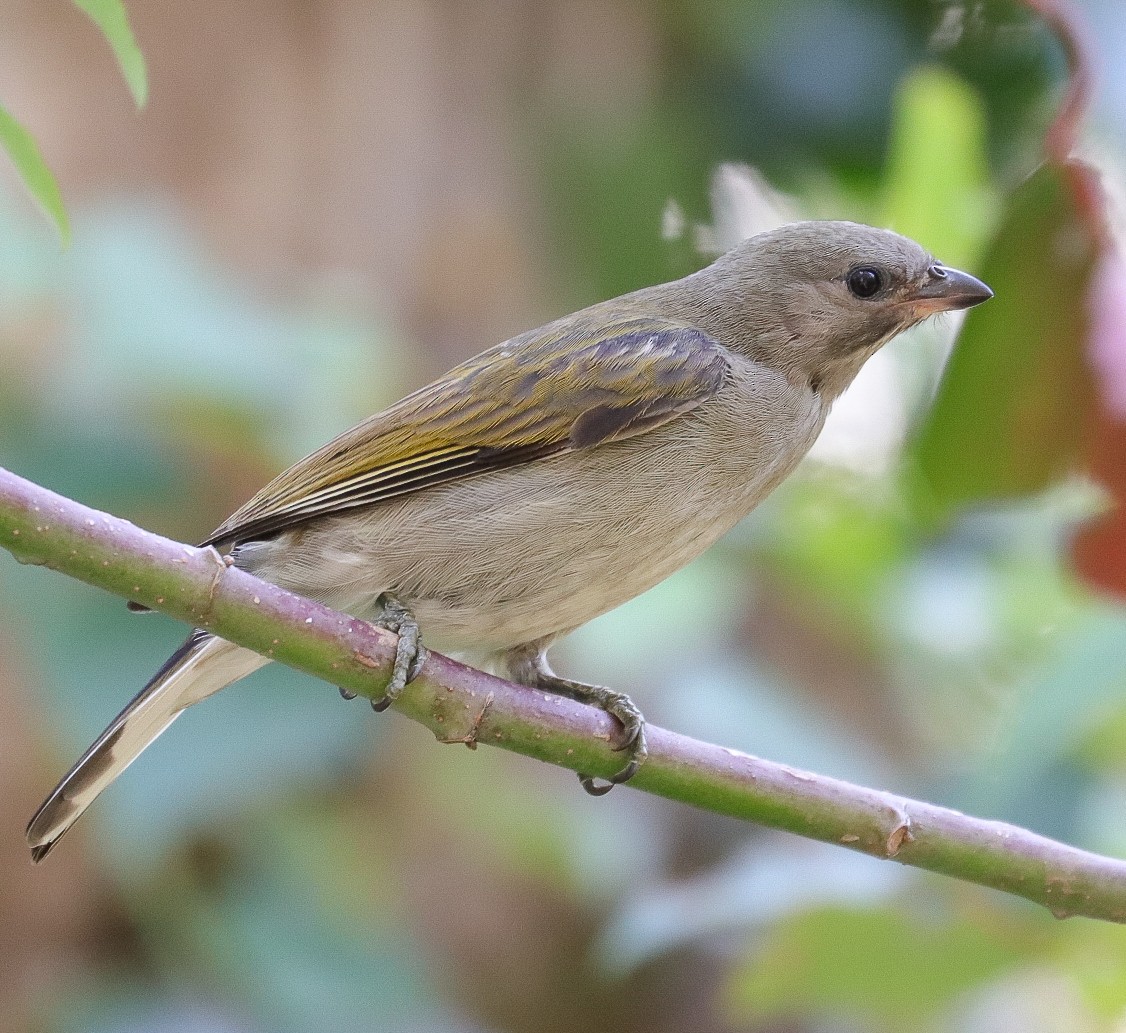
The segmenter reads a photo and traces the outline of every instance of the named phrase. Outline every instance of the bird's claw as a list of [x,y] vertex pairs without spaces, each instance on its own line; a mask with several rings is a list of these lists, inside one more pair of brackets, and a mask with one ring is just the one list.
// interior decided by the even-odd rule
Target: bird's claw
[[515,648],[508,654],[508,669],[514,680],[530,687],[545,690],[605,711],[621,724],[621,731],[610,747],[617,752],[628,752],[629,759],[625,766],[602,782],[596,781],[595,776],[579,773],[580,782],[587,793],[594,796],[603,796],[615,785],[623,784],[633,778],[648,756],[644,716],[627,695],[602,687],[559,677],[548,666],[544,651],[547,643],[540,641]]
[[614,786],[626,783],[637,773],[641,766],[643,760],[635,758],[628,762],[626,766],[606,779],[604,783],[600,784],[596,781],[595,776],[590,776],[579,773],[578,777],[583,788],[590,796],[598,797],[606,795]]
[[611,747],[614,752],[622,752],[633,747],[640,739],[644,750],[644,734],[645,720],[639,709],[627,695],[608,691],[600,704],[608,713],[618,719],[622,726],[622,734],[619,742]]
[[385,688],[383,696],[370,702],[375,713],[382,713],[392,705],[408,684],[418,676],[427,658],[427,650],[421,644],[418,624],[408,609],[392,596],[386,594],[381,597],[383,612],[373,623],[377,626],[394,633],[398,636],[395,659],[391,678]]
[[647,757],[648,753],[644,719],[640,711],[628,696],[620,693],[607,692],[599,704],[622,724],[622,734],[618,743],[611,747],[616,752],[630,751],[630,759],[624,767],[600,784],[591,776],[580,773],[579,778],[584,790],[591,796],[603,796],[616,785],[624,784],[634,777]]
[[603,796],[615,786],[625,783],[632,779],[648,756],[644,717],[639,709],[627,695],[596,686],[586,686],[583,701],[603,709],[620,723],[622,730],[617,742],[610,747],[615,752],[629,752],[630,758],[624,767],[600,783],[592,776],[579,773],[579,779],[585,791],[591,796]]

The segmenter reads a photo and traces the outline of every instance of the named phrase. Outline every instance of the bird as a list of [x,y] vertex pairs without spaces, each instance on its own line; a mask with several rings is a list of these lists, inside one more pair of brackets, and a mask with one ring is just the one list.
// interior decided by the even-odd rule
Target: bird
[[[647,590],[699,555],[741,520],[791,472],[818,436],[832,405],[871,355],[894,336],[936,313],[972,307],[993,295],[980,279],[939,262],[921,245],[892,231],[846,221],[803,221],[752,236],[695,273],[590,306],[490,348],[339,436],[277,476],[205,539],[238,567],[279,586],[398,633],[394,674],[375,709],[385,709],[417,673],[428,647],[452,654],[527,685],[604,709],[622,725],[615,746],[628,761],[604,783],[580,774],[584,788],[596,796],[630,779],[647,757],[645,723],[639,708],[625,694],[561,677],[548,665],[547,648],[571,631]],[[264,656],[197,629],[59,782],[26,827],[33,859],[40,862],[96,798],[183,710],[270,662]]]

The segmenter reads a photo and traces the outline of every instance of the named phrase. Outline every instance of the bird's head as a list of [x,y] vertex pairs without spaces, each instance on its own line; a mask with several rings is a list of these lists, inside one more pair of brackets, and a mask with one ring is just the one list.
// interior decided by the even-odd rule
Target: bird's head
[[832,397],[844,389],[871,355],[895,335],[934,314],[971,307],[992,297],[992,291],[976,277],[943,265],[917,243],[894,232],[848,222],[813,221],[790,224],[748,239],[703,272],[713,274],[715,287],[727,297],[725,307],[735,321],[742,321],[737,336],[754,355],[793,376],[801,376]]

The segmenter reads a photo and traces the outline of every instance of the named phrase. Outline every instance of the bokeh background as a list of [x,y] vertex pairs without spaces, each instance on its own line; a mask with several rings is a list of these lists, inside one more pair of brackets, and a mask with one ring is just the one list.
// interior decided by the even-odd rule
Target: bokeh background
[[[585,628],[557,651],[562,669],[633,693],[651,720],[764,756],[1018,823],[1092,849],[1126,855],[1126,541],[1106,508],[1122,485],[1126,294],[1111,248],[1126,155],[1126,16],[1119,0],[1078,0],[1063,11],[1082,24],[1101,77],[1078,146],[1098,166],[1107,197],[1092,196],[1082,169],[1038,165],[1069,74],[1064,45],[1032,9],[1014,0],[211,0],[126,3],[151,76],[148,106],[137,112],[102,37],[71,3],[0,0],[0,99],[36,137],[68,200],[74,241],[66,250],[0,161],[0,465],[170,536],[196,541],[281,467],[466,355],[572,308],[689,271],[743,234],[792,216],[849,217],[895,227],[993,282],[999,297],[972,317],[939,389],[957,318],[907,334],[870,365],[797,475],[710,554],[645,597]],[[185,629],[54,574],[21,568],[0,554],[0,1028],[57,1033],[303,1033],[307,1031],[833,1033],[893,1030],[1076,1033],[1126,1031],[1126,931],[1086,920],[1061,921],[1006,896],[620,790],[592,802],[565,772],[493,751],[440,748],[416,725],[341,701],[332,687],[272,668],[189,713],[131,769],[41,868],[30,866],[21,830],[45,791],[180,640]]]

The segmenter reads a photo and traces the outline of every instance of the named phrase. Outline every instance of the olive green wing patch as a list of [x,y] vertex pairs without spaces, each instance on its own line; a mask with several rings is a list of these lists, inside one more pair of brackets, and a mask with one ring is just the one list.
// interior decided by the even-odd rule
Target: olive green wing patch
[[269,535],[312,518],[378,502],[491,470],[521,464],[569,449],[583,449],[641,434],[690,410],[717,391],[728,370],[727,352],[712,337],[692,327],[646,317],[603,319],[584,324],[567,321],[518,337],[468,360],[442,378],[350,430],[278,476],[218,529],[204,544],[232,543]]

